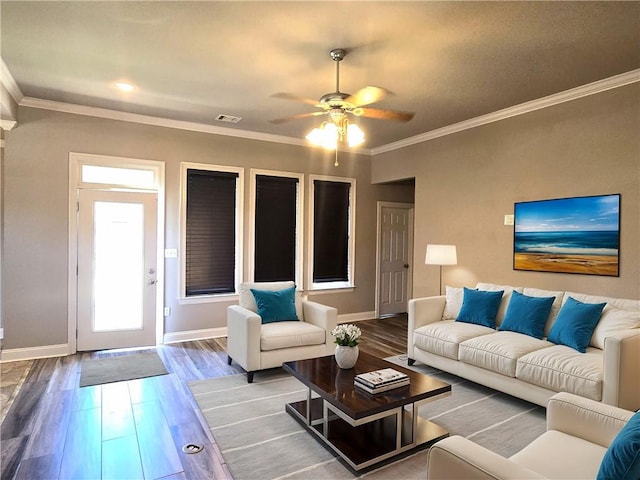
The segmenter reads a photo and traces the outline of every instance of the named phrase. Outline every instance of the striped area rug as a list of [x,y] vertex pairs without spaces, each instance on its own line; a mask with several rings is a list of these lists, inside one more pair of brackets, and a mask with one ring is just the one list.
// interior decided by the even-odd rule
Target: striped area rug
[[[306,399],[306,387],[280,369],[257,374],[253,384],[247,384],[245,375],[236,375],[193,382],[189,386],[203,414],[235,480],[256,479],[342,479],[365,478],[376,480],[389,478],[424,479],[426,471],[426,452],[422,451],[358,477],[351,472],[283,410],[285,403]],[[503,456],[510,456],[545,431],[545,413],[543,408],[497,392],[429,367],[418,364],[411,367],[452,384],[452,395],[421,406],[418,414],[447,428],[451,433],[464,436]],[[386,360],[405,365],[400,357],[392,357]]]

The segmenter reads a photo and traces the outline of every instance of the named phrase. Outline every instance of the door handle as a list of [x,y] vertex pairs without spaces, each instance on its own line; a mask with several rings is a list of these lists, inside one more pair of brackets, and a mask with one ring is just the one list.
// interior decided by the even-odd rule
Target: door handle
[[404,264],[403,268],[404,267],[406,269],[410,268],[409,267],[409,264]]
[[157,283],[157,280],[155,279],[151,279],[148,281],[148,285],[153,285]]

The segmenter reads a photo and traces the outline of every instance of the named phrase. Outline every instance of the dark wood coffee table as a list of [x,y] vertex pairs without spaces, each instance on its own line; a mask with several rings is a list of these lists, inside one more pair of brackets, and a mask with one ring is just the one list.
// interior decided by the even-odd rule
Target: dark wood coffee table
[[[451,386],[439,380],[399,366],[373,356],[361,352],[354,368],[346,370],[340,369],[336,363],[333,355],[311,359],[284,363],[283,368],[308,387],[307,400],[286,404],[286,411],[327,447],[336,453],[356,472],[405,455],[448,436],[448,432],[440,426],[418,416],[417,409],[420,404],[451,394]],[[354,386],[354,375],[384,368],[393,368],[410,376],[410,385],[372,395]]]

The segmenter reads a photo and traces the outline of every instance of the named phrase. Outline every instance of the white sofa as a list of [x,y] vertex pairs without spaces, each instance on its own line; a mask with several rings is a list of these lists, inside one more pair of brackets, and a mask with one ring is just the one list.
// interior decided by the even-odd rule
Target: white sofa
[[337,326],[337,309],[314,302],[302,299],[299,290],[295,295],[295,310],[300,321],[284,321],[262,324],[261,317],[257,314],[258,309],[251,289],[274,291],[293,287],[295,282],[261,282],[257,283],[241,283],[239,291],[239,305],[229,306],[227,312],[227,352],[229,365],[235,360],[247,373],[247,380],[251,384],[255,371],[279,367],[285,362],[312,358],[331,354],[335,351],[334,338],[329,334]]
[[[513,289],[527,296],[544,297],[555,297],[545,328],[545,337],[541,340],[524,334],[498,330],[485,326],[455,321],[462,302],[462,289],[447,287],[447,295],[414,299],[408,302],[408,361],[410,365],[417,361],[545,407],[552,394],[563,391],[630,410],[640,409],[640,300],[608,298],[571,292],[551,291],[530,288],[478,283],[477,290],[504,291],[496,319],[497,328],[504,318]],[[607,303],[585,354],[570,347],[551,343],[546,338],[562,305],[570,297],[585,303]]]
[[453,436],[440,441],[433,445],[428,453],[427,478],[431,480],[476,479],[502,479],[506,480],[539,479],[595,479],[606,451],[618,433],[632,416],[633,412],[565,393],[558,393],[551,398],[547,407],[547,431],[511,458],[503,457],[463,437]]

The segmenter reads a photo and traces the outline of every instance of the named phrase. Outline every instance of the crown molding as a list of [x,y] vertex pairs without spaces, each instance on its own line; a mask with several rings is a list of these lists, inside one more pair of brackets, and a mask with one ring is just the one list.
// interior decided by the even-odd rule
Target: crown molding
[[[354,149],[355,153],[373,156],[484,125],[606,91],[640,81],[640,68],[631,71],[591,83],[569,90],[537,99],[430,131],[395,142],[370,149],[364,148]],[[28,107],[142,124],[263,141],[309,147],[308,143],[302,139],[238,129],[234,129],[195,122],[183,121],[119,111],[22,96],[18,105]],[[5,122],[7,126],[6,131],[12,129],[16,122]],[[15,87],[12,94],[22,95],[14,80]],[[3,80],[6,66],[2,61]],[[346,149],[340,151],[351,151]]]
[[184,121],[101,108],[87,106],[29,97],[24,97],[18,105],[22,106],[74,114],[142,124],[220,135],[295,145],[307,145],[302,139],[238,129],[234,129],[195,122]]
[[24,96],[2,57],[0,55],[0,80],[2,84],[6,89],[17,104],[20,104]]
[[640,68],[631,71],[568,90],[510,107],[437,129],[382,146],[370,149],[373,156],[455,133],[520,115],[606,91],[640,81]]

